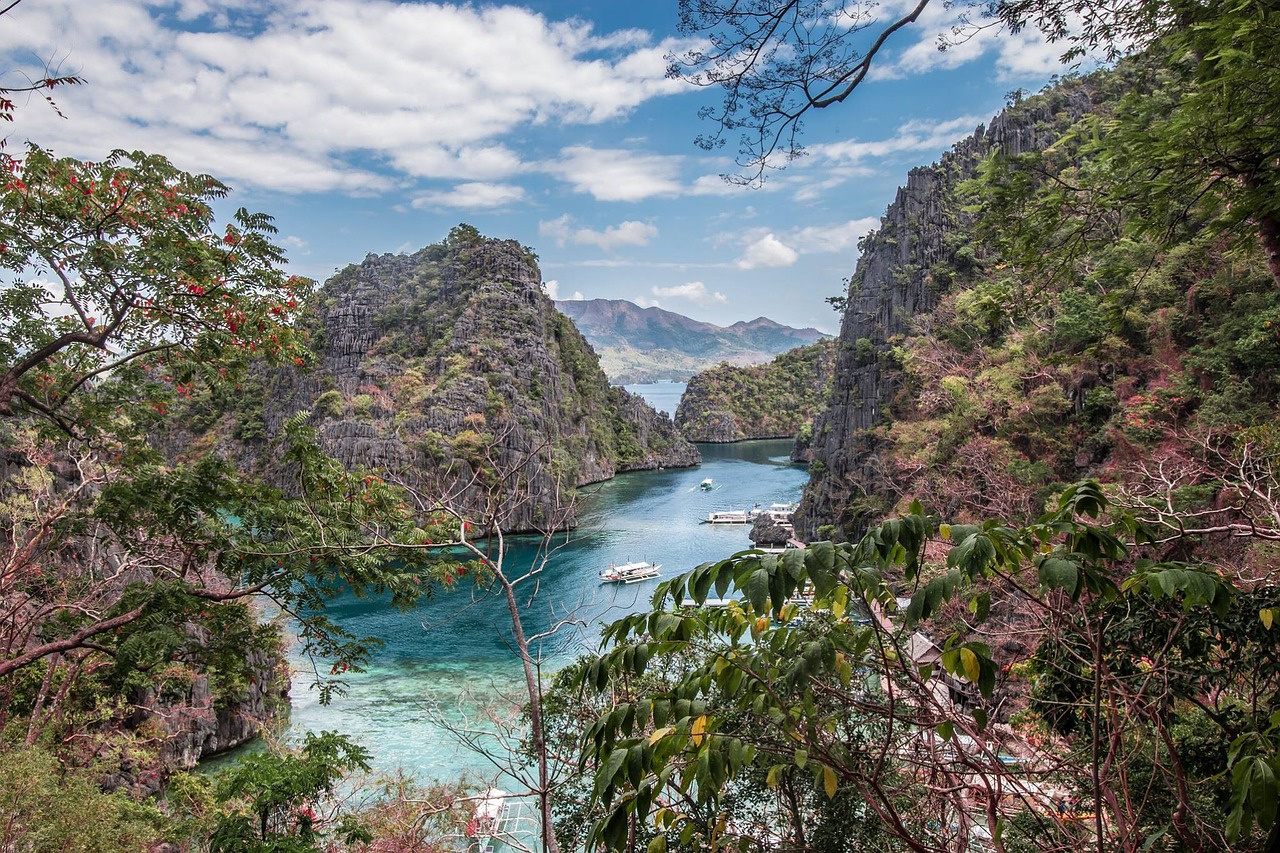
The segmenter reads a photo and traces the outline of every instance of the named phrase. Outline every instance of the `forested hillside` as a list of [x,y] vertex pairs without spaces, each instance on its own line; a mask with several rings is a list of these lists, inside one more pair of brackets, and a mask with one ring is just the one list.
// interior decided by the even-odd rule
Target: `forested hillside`
[[1016,104],[935,166],[916,171],[865,248],[849,290],[832,405],[814,424],[814,454],[819,463],[802,509],[807,531],[852,535],[905,498],[922,500],[950,516],[1031,519],[1062,485],[1088,475],[1116,483],[1134,507],[1153,502],[1190,515],[1211,509],[1242,454],[1263,459],[1277,450],[1274,431],[1280,362],[1280,295],[1256,236],[1209,229],[1189,193],[1177,220],[1154,227],[1137,221],[1135,210],[1096,208],[1117,167],[1103,131],[1150,86],[1151,67],[1136,62],[1111,73],[1076,80]]
[[760,438],[789,438],[808,433],[813,418],[825,403],[831,381],[836,345],[831,339],[785,352],[766,364],[753,366],[720,365],[691,377],[675,414],[676,427],[690,440],[704,442],[727,442]]

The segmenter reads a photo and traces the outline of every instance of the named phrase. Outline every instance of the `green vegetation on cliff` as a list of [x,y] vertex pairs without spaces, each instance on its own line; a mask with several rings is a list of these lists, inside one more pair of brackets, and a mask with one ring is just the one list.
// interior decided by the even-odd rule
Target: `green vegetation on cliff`
[[753,366],[736,366],[724,363],[691,377],[675,414],[676,427],[690,440],[704,442],[729,442],[747,439],[796,437],[806,431],[814,416],[826,403],[835,359],[836,341],[826,340],[785,352],[766,364]]
[[543,292],[535,254],[514,241],[487,238],[462,224],[443,241],[409,255],[371,256],[336,273],[318,292],[315,312],[306,320],[316,363],[267,375],[235,401],[235,432],[255,455],[293,413],[309,410],[322,447],[346,465],[391,473],[425,494],[452,495],[457,508],[511,530],[538,530],[575,524],[574,488],[629,470],[696,465],[697,451],[643,401],[609,384],[589,344]]

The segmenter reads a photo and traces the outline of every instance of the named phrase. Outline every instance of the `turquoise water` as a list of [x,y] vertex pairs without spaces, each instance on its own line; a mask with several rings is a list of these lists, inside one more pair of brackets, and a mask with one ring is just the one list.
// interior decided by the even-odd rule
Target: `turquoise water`
[[680,382],[662,382],[658,383],[632,384],[623,386],[626,390],[639,395],[658,411],[663,412],[673,417],[686,387],[686,383]]
[[[334,602],[333,614],[353,633],[378,636],[385,642],[368,672],[349,677],[350,691],[327,706],[320,705],[304,671],[295,675],[289,737],[300,737],[302,731],[337,730],[354,738],[372,751],[378,770],[402,768],[423,779],[452,779],[467,771],[492,776],[491,766],[447,731],[447,725],[494,729],[490,717],[511,721],[523,699],[524,684],[521,669],[509,643],[510,625],[504,601],[488,590],[458,590],[427,602],[412,612],[395,611],[379,601],[344,598]],[[788,463],[790,441],[760,441],[726,445],[700,445],[704,462],[698,468],[632,473],[585,490],[581,528],[556,538],[537,581],[522,588],[524,630],[531,636],[568,617],[578,620],[541,645],[547,671],[594,647],[603,621],[644,607],[660,579],[624,586],[599,584],[597,573],[611,564],[644,559],[662,564],[663,578],[750,547],[746,526],[699,524],[709,512],[798,500],[807,475],[804,468]],[[512,550],[507,567],[532,566],[539,557],[541,539],[521,539]],[[705,493],[697,488],[703,478],[712,478],[716,488]]]

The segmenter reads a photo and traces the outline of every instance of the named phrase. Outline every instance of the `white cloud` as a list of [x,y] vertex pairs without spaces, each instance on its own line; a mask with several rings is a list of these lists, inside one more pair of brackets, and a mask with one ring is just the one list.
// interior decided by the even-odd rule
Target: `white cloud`
[[963,115],[955,118],[939,122],[911,121],[900,126],[893,137],[872,141],[862,141],[855,139],[811,146],[808,150],[814,158],[827,162],[853,165],[869,158],[876,158],[916,151],[928,151],[946,148],[975,130],[985,119],[975,115]]
[[554,238],[558,246],[563,246],[568,242],[584,245],[593,245],[605,251],[610,251],[619,246],[645,246],[658,235],[658,229],[650,224],[637,221],[625,221],[615,226],[606,227],[602,232],[586,228],[572,228],[572,216],[566,214],[554,220],[539,222],[539,235]]
[[562,296],[559,291],[560,286],[558,280],[543,280],[543,287],[549,298],[555,301],[583,301],[585,298],[581,291],[575,291],[570,295]]
[[279,243],[288,250],[291,256],[305,256],[310,254],[309,243],[304,239],[294,235],[287,235],[279,239]]
[[689,194],[697,196],[733,196],[745,193],[771,191],[779,188],[775,182],[767,182],[758,186],[750,186],[725,180],[724,176],[717,174],[706,174],[695,179],[689,189]]
[[998,58],[998,66],[1004,78],[1048,75],[1065,70],[1061,60],[1061,55],[1065,49],[1064,44],[1050,44],[1035,28],[1027,28],[1015,35],[1006,34],[1000,39]]
[[585,146],[573,146],[562,149],[560,160],[544,164],[544,170],[570,183],[576,191],[590,193],[597,201],[639,201],[656,196],[674,196],[679,194],[681,187],[677,177],[683,157],[676,155],[645,154],[622,149],[597,149]]
[[485,210],[507,206],[525,198],[525,189],[514,185],[477,182],[470,182],[457,185],[450,190],[423,193],[414,198],[411,205],[415,208],[454,208],[466,210]]
[[868,233],[878,228],[880,224],[879,217],[866,217],[826,226],[809,226],[799,229],[788,235],[788,242],[802,252],[844,252],[856,247],[859,240]]
[[[940,69],[953,69],[994,52],[996,65],[1002,78],[1041,77],[1068,69],[1060,60],[1064,44],[1050,44],[1033,24],[1014,35],[987,16],[974,15],[972,5],[931,3],[908,32],[918,34],[917,39],[892,59],[873,65],[869,80],[895,79]],[[882,7],[888,14],[902,15],[919,0],[887,0]],[[1085,63],[1095,64],[1100,55]],[[967,12],[971,18],[967,21],[962,18]],[[1080,23],[1079,15],[1073,15],[1074,20]],[[939,44],[945,44],[945,50],[939,50]]]
[[710,291],[702,281],[694,281],[681,285],[666,287],[655,286],[651,288],[652,294],[657,297],[668,297],[684,299],[699,305],[726,304],[728,300],[724,293]]
[[794,264],[800,255],[792,248],[784,244],[772,233],[768,233],[747,245],[741,258],[735,263],[739,269],[754,269],[762,267],[785,267]]
[[666,79],[663,55],[672,47],[636,30],[599,34],[584,20],[554,21],[525,7],[353,0],[275,0],[219,2],[208,0],[44,0],[14,7],[0,31],[0,61],[21,72],[40,73],[39,60],[60,59],[59,73],[82,75],[89,83],[57,93],[66,121],[38,103],[20,110],[10,141],[29,137],[62,153],[90,158],[112,147],[165,151],[181,167],[213,172],[227,181],[286,191],[382,192],[404,184],[388,175],[493,182],[526,168],[506,140],[531,124],[593,124],[621,118],[645,101],[685,89],[679,82]]

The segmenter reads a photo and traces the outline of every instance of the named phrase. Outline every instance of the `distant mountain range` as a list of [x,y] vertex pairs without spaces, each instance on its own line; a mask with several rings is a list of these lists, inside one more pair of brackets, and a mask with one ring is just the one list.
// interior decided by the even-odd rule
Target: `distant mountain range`
[[572,320],[599,356],[601,365],[612,383],[625,384],[670,380],[685,381],[696,372],[723,362],[739,365],[752,365],[769,361],[777,354],[830,336],[812,328],[796,329],[763,317],[722,327],[655,307],[644,308],[625,300],[594,299],[556,302],[556,307]]

